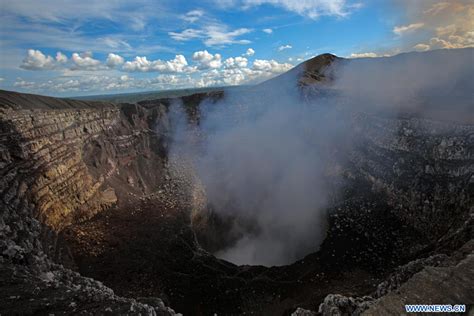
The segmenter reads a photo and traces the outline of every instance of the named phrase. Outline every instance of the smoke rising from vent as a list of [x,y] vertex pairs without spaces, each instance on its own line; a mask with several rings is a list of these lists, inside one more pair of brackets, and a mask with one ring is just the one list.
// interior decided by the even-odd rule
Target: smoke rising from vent
[[193,141],[183,142],[185,134],[191,140],[192,131],[177,131],[175,151],[186,152],[195,157],[195,167],[205,189],[209,205],[218,216],[232,221],[229,234],[235,237],[233,244],[215,254],[219,257],[238,264],[282,265],[290,263],[316,250],[325,236],[326,224],[325,210],[331,190],[326,180],[331,157],[343,146],[341,136],[346,128],[344,120],[335,120],[333,110],[328,106],[321,106],[303,101],[296,86],[296,76],[289,80],[287,86],[268,85],[264,88],[248,91],[228,92],[224,98],[216,103],[208,101],[200,104],[201,118],[199,129],[203,137],[200,147]]
[[[322,128],[325,113],[302,103],[296,98],[284,96],[271,100],[267,98],[262,100],[255,95],[255,99],[247,99],[245,110],[230,117],[238,117],[238,121],[229,124],[228,120],[221,120],[222,116],[233,112],[238,109],[237,102],[226,102],[225,106],[236,106],[223,112],[213,113],[203,125],[205,131],[209,128],[207,148],[199,160],[198,171],[206,189],[207,197],[216,211],[225,216],[242,218],[257,225],[256,230],[245,235],[237,242],[235,246],[220,252],[217,256],[236,263],[275,265],[289,263],[316,249],[324,236],[325,221],[323,211],[327,203],[328,192],[323,180],[326,161],[319,148],[321,142],[325,142],[324,138],[331,138],[331,127]],[[245,227],[233,227],[239,231],[245,231]]]
[[[474,72],[465,64],[473,50],[459,50],[459,56],[462,61],[446,62],[441,51],[422,55],[401,55],[394,59],[337,61],[335,68],[329,69],[337,79],[317,97],[307,101],[297,86],[299,72],[288,72],[284,77],[257,87],[228,91],[223,99],[216,102],[207,100],[200,104],[200,126],[191,128],[186,124],[181,124],[176,133],[178,141],[172,146],[172,151],[186,152],[194,158],[196,171],[204,187],[210,208],[219,217],[230,220],[229,233],[234,239],[227,247],[216,252],[216,256],[238,264],[281,265],[291,263],[318,249],[326,234],[326,210],[332,204],[331,199],[337,197],[339,177],[352,146],[359,141],[352,129],[352,114],[359,111],[383,111],[391,116],[409,110],[426,113],[429,105],[437,100],[446,100],[453,95],[460,95],[460,108],[465,111],[473,103],[468,101],[472,85],[468,80]],[[196,142],[195,133],[198,129],[200,142]],[[444,101],[438,103],[447,106]]]

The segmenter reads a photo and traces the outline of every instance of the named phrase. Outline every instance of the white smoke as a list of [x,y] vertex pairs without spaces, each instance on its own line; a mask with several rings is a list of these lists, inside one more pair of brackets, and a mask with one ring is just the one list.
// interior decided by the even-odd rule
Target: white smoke
[[[333,110],[302,101],[295,86],[297,79],[292,77],[287,87],[271,86],[248,92],[227,92],[225,98],[216,103],[204,102],[200,105],[201,117],[199,128],[204,138],[198,150],[194,145],[187,149],[195,158],[196,170],[205,188],[208,201],[217,214],[226,218],[236,218],[233,230],[243,233],[235,245],[216,253],[218,257],[240,264],[282,265],[290,263],[317,249],[325,234],[326,218],[324,210],[327,205],[329,190],[325,180],[330,154],[336,152],[344,122],[334,123]],[[174,150],[183,152],[184,143],[180,140],[180,146],[174,146]],[[239,227],[243,222],[253,227]]]
[[205,188],[208,200],[214,212],[223,217],[236,219],[231,233],[241,234],[235,243],[215,255],[237,264],[281,265],[291,263],[318,249],[325,236],[326,228],[326,210],[329,205],[329,199],[334,196],[338,188],[333,186],[333,179],[355,140],[350,125],[351,113],[358,111],[388,110],[393,114],[410,107],[418,96],[432,96],[435,90],[440,96],[439,87],[444,87],[447,94],[460,90],[465,91],[463,78],[473,74],[472,69],[467,72],[462,66],[473,50],[456,53],[464,59],[448,64],[444,53],[431,53],[432,59],[426,59],[427,55],[401,56],[395,59],[365,60],[355,60],[340,63],[341,67],[333,70],[337,79],[330,89],[337,92],[337,97],[321,97],[305,102],[296,86],[298,74],[259,87],[228,91],[223,99],[217,102],[205,101],[200,104],[201,115],[199,129],[203,136],[199,147],[181,141],[178,147],[182,152],[185,145],[195,158],[196,170]]

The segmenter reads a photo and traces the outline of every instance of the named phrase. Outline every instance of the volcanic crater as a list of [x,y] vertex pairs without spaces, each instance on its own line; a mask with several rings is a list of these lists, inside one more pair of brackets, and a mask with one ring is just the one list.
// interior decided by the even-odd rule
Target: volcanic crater
[[[326,53],[304,63],[288,73],[256,86],[230,92],[224,89],[181,97],[125,103],[64,99],[0,91],[1,137],[0,147],[1,183],[0,251],[1,255],[0,291],[9,295],[0,297],[0,312],[8,314],[88,314],[280,315],[373,315],[398,314],[406,303],[474,303],[472,283],[474,276],[472,229],[474,185],[474,121],[472,117],[472,89],[465,94],[466,82],[474,73],[470,68],[453,89],[465,93],[453,102],[470,102],[466,108],[437,107],[429,111],[400,108],[392,112],[365,107],[351,108],[351,96],[340,96],[332,84],[339,74],[332,67],[354,63]],[[283,208],[291,216],[276,225],[270,236],[279,236],[293,255],[281,264],[237,264],[224,259],[223,252],[234,247],[243,239],[264,234],[263,222],[253,212],[229,211],[240,202],[215,200],[214,196],[230,190],[212,192],[204,176],[210,173],[197,158],[208,139],[205,109],[261,102],[272,103],[290,88],[299,103],[314,107],[313,100],[329,100],[331,115],[337,113],[338,122],[344,122],[344,133],[319,136],[329,127],[323,124],[327,117],[308,127],[300,120],[303,133],[324,156],[318,155],[318,182],[323,188],[316,188],[312,179],[303,183],[305,192],[324,192],[324,196],[314,193],[306,205],[293,200]],[[387,63],[442,57],[472,59],[472,49],[395,56]],[[304,219],[308,232],[302,251],[295,251],[303,239],[293,238],[298,227],[292,217],[293,209],[303,205],[318,214]],[[263,192],[259,182],[250,183],[246,192]],[[290,187],[278,194],[293,197]],[[271,242],[266,251],[270,254],[277,252]],[[309,161],[297,161],[296,166],[313,162],[312,152]],[[272,210],[282,203],[278,200],[267,209]],[[239,174],[232,173],[231,179],[239,180]],[[289,88],[282,82],[297,82]],[[284,137],[273,135],[284,145]],[[251,170],[247,159],[239,158]],[[175,111],[183,115],[176,120]],[[279,174],[272,181],[284,177]]]

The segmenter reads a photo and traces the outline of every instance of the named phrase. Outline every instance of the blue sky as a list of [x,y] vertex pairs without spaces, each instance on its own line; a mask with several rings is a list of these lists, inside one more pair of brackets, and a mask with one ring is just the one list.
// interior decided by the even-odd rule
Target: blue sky
[[327,52],[348,58],[384,56],[406,51],[474,46],[474,5],[469,0],[427,0],[421,1],[399,0],[382,1],[376,0],[268,0],[140,1],[44,0],[0,0],[0,89],[61,96],[116,93],[197,87],[250,84],[270,78],[313,56]]

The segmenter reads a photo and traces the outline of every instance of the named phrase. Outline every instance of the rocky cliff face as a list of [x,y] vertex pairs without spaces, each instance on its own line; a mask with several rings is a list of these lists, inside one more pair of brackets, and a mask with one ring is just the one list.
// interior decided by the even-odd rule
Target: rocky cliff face
[[408,118],[402,117],[394,118],[358,113],[354,120],[355,130],[360,136],[361,142],[349,156],[355,170],[372,183],[374,188],[386,192],[388,201],[400,219],[419,230],[432,243],[439,242],[440,238],[445,239],[454,234],[469,221],[473,211],[473,186],[474,128],[473,124],[461,124],[449,121],[438,121],[417,117]]
[[[56,234],[70,224],[82,221],[117,203],[117,195],[126,193],[115,191],[114,186],[130,192],[148,192],[159,182],[162,162],[160,150],[157,146],[156,133],[151,133],[144,108],[140,113],[136,106],[125,105],[121,108],[108,103],[80,102],[6,92],[0,94],[1,135],[0,150],[1,179],[0,184],[1,200],[0,237],[2,293],[10,293],[9,297],[2,297],[2,307],[13,313],[44,313],[49,310],[64,313],[84,311],[91,314],[107,312],[134,312],[171,314],[159,300],[151,301],[155,304],[147,305],[115,296],[112,291],[95,281],[88,279],[54,264],[51,260],[58,251]],[[26,310],[23,304],[35,293],[42,293],[43,300],[32,298]],[[159,114],[159,106],[150,116],[154,120]],[[151,178],[148,172],[150,167],[157,173]]]

